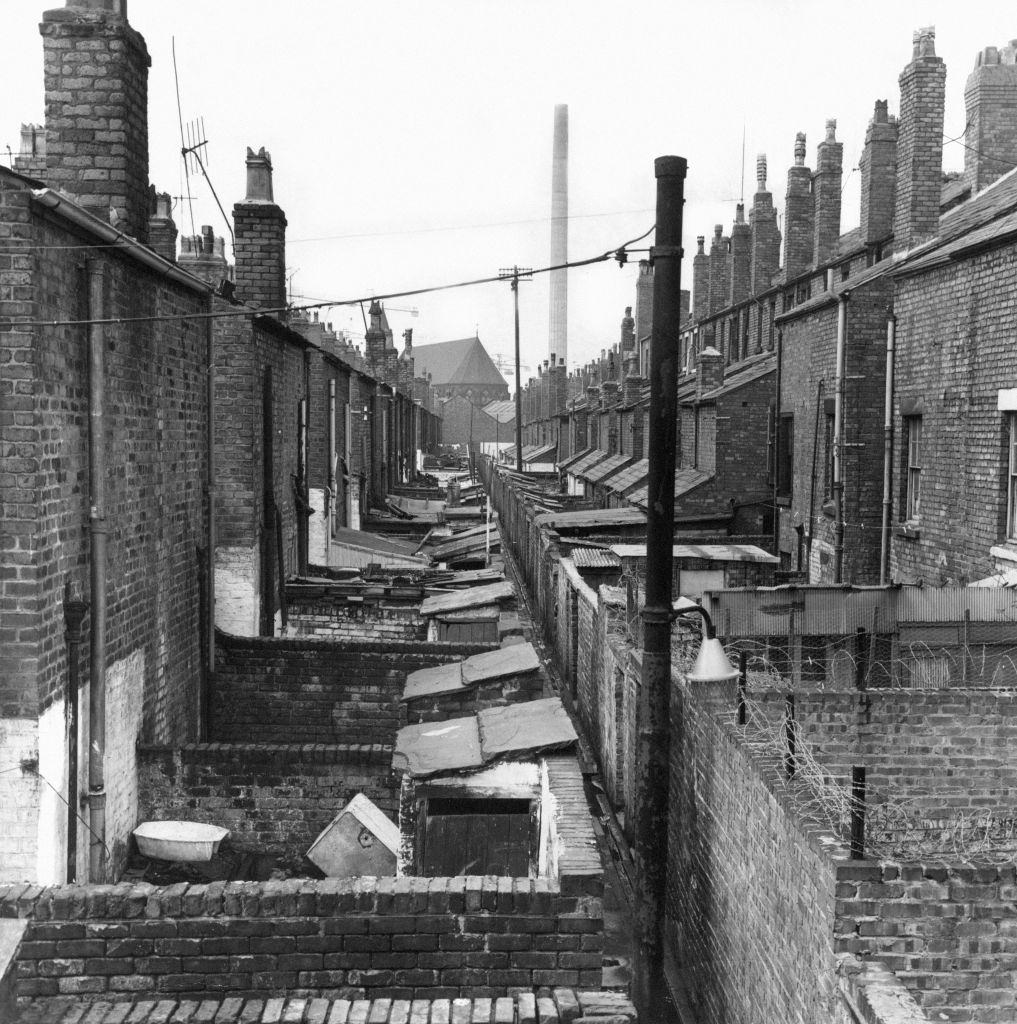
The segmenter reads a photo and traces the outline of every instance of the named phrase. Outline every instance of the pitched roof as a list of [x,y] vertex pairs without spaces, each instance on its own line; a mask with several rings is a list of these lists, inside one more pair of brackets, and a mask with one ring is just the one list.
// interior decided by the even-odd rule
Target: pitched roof
[[492,385],[507,388],[506,382],[477,336],[427,345],[414,346],[415,373],[422,376],[431,375],[431,384],[435,386],[455,384]]

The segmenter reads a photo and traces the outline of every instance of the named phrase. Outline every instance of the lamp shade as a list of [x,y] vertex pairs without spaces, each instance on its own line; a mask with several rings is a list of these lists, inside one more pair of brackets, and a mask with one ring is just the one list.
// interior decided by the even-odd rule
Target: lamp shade
[[728,681],[737,678],[739,674],[727,657],[720,639],[716,637],[708,638],[704,636],[697,658],[692,670],[687,677],[690,682],[698,682],[703,683]]

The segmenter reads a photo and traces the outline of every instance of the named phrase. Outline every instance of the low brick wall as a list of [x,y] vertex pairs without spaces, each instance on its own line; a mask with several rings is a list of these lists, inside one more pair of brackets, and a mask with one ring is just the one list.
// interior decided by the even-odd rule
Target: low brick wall
[[231,744],[191,744],[180,748],[149,746],[139,748],[140,819],[196,820],[229,828],[231,846],[300,859],[322,830],[351,798],[361,792],[397,822],[399,780],[391,771],[391,748],[382,746]]
[[423,595],[415,600],[399,601],[388,598],[356,595],[352,601],[348,595],[329,592],[324,586],[318,594],[307,593],[309,588],[302,586],[300,595],[288,590],[288,636],[315,636],[354,642],[400,640],[423,641],[427,638],[428,621],[420,615],[419,607]]
[[340,643],[318,638],[244,638],[218,633],[216,679],[210,703],[209,737],[216,742],[261,743],[392,744],[398,729],[406,722],[399,701],[408,672],[461,659],[483,651],[495,649],[495,645],[391,641],[383,643]]
[[511,990],[553,986],[600,987],[604,915],[600,897],[562,894],[554,883],[539,879],[462,877],[304,880],[154,887],[149,884],[42,888],[24,885],[0,887],[0,916],[30,919],[17,956],[19,997],[89,993],[115,999],[156,992],[197,999],[225,994],[256,997],[284,993],[317,997],[451,998],[506,995]]

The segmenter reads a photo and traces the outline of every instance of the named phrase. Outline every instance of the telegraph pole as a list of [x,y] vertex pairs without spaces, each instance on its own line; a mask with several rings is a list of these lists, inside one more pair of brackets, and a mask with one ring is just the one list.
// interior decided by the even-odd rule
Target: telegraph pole
[[520,368],[520,343],[518,289],[520,278],[527,280],[532,279],[532,268],[511,267],[499,270],[499,278],[510,279],[514,300],[515,356],[515,425],[516,447],[516,471],[522,473],[523,469],[522,458],[522,418]]
[[663,921],[667,874],[670,750],[672,586],[678,361],[677,346],[680,322],[681,245],[686,159],[674,156],[657,157],[654,168],[657,183],[655,243],[650,252],[654,273],[652,329],[650,347],[650,390],[646,592],[642,615],[643,635],[642,677],[638,700],[639,735],[636,756],[634,847],[638,886],[636,920],[638,955],[635,972],[637,1007],[651,1024],[661,1019],[664,1000],[663,949]]

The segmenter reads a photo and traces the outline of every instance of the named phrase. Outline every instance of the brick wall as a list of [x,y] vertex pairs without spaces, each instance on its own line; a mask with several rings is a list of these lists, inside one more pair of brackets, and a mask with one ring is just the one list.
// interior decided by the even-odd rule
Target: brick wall
[[[135,740],[180,741],[193,737],[200,703],[202,614],[201,553],[206,549],[205,334],[182,320],[168,319],[107,328],[104,342],[108,542],[107,665],[113,679],[123,679],[138,716],[123,744],[108,746],[106,772],[110,779],[129,769]],[[35,735],[42,774],[65,793],[67,733],[65,707],[68,667],[64,614],[65,587],[87,600],[89,591],[88,476],[88,373],[85,329],[68,327],[4,332],[0,424],[4,471],[0,478],[5,534],[4,577],[0,582],[0,711],[16,735]],[[0,315],[21,319],[79,319],[87,316],[88,281],[82,266],[82,234],[32,206],[26,187],[14,178],[0,180],[0,226],[42,248],[10,257],[0,271]],[[107,268],[105,294],[109,317],[175,316],[205,311],[207,298],[104,248],[93,255]],[[43,850],[32,835],[12,843],[0,838],[0,876],[63,878],[60,852],[66,809],[53,802],[40,834],[54,836],[53,849]],[[10,774],[0,800],[30,817],[38,815],[40,795],[30,777]],[[111,848],[123,839],[118,818],[109,837]],[[46,859],[46,875],[37,875],[39,855]],[[82,658],[83,688],[88,677],[87,654]],[[82,833],[77,849],[88,850]],[[34,724],[44,715],[45,730]]]
[[836,986],[834,975],[834,867],[828,852],[804,830],[778,790],[767,780],[726,713],[733,704],[730,687],[688,686],[676,675],[672,703],[671,750],[671,796],[666,931],[697,1018],[707,1024],[736,1020],[753,1021],[810,1022],[826,1020]]
[[1013,899],[1016,881],[1014,864],[932,863],[889,862],[841,864],[837,870],[837,949],[881,962],[905,982],[918,1003],[933,1020],[1017,1022],[1017,972],[1012,951],[1017,922],[1017,908]]
[[903,519],[906,457],[901,415],[906,410],[922,415],[923,463],[921,481],[921,505],[917,535],[892,537],[891,576],[938,585],[948,581],[963,583],[991,574],[995,566],[988,550],[1006,540],[1006,414],[998,411],[997,390],[1012,385],[1013,357],[1011,323],[1017,310],[1017,246],[1009,245],[953,263],[948,267],[898,281],[896,291],[897,337],[894,460],[894,524]]
[[[843,422],[845,446],[842,455],[844,540],[843,582],[872,583],[878,582],[884,446],[882,417],[872,412],[882,408],[885,383],[886,318],[893,290],[886,278],[878,278],[853,290],[848,303]],[[793,415],[793,488],[791,507],[781,511],[780,548],[794,555],[799,542],[793,527],[801,523],[813,531],[811,582],[834,582],[836,536],[832,502],[825,492],[827,453],[826,442],[827,401],[835,396],[836,367],[837,305],[829,304],[783,322],[780,413]],[[820,406],[817,451],[817,402]]]
[[216,687],[211,697],[209,737],[219,742],[392,744],[396,730],[405,723],[399,702],[408,671],[459,660],[490,649],[493,645],[398,642],[343,644],[318,639],[240,638],[219,634],[218,638]]
[[316,598],[297,597],[288,592],[288,635],[327,637],[338,640],[358,641],[409,640],[423,641],[427,638],[428,621],[419,614],[420,601],[407,602],[367,597],[354,601],[345,600],[339,595]]
[[149,746],[139,749],[140,802],[138,820],[196,820],[230,829],[229,843],[235,848],[280,855],[300,860],[320,832],[357,793],[363,793],[395,821],[398,811],[398,781],[391,773],[391,748],[362,745],[229,744],[190,744],[182,747]]
[[461,877],[449,879],[374,878],[218,883],[157,888],[148,884],[40,889],[23,886],[0,888],[0,916],[30,919],[18,956],[20,996],[88,994],[125,999],[139,993],[165,993],[177,998],[274,995],[282,989],[291,995],[414,998],[505,995],[509,990],[546,986],[599,987],[603,928],[602,900],[597,896],[568,895],[546,879]]

